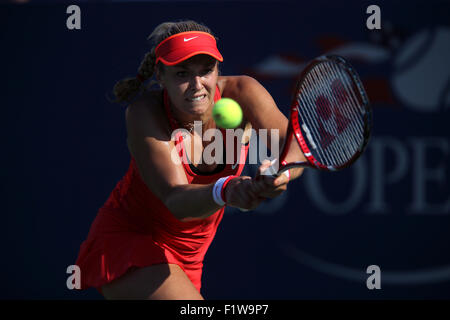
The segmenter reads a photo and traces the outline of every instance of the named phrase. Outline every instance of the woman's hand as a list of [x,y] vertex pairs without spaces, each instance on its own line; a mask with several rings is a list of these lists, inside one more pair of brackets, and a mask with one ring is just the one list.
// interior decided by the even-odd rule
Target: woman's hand
[[225,189],[225,200],[228,206],[240,208],[240,209],[251,210],[255,209],[261,202],[265,200],[265,197],[260,197],[254,192],[255,188],[253,179],[248,176],[241,176],[232,179],[228,183]]
[[265,173],[271,165],[271,161],[265,160],[259,168],[255,177],[253,178],[246,176],[237,177],[229,181],[225,189],[225,199],[228,206],[237,207],[241,209],[251,210],[256,208],[260,203],[268,198],[274,198],[282,194],[286,190],[289,179],[286,175],[283,174],[278,177],[274,177]]
[[254,179],[253,180],[253,193],[257,196],[263,198],[268,198],[272,199],[280,195],[287,190],[287,185],[290,181],[288,175],[282,174],[276,178],[271,174],[266,174],[271,171],[269,169],[272,164],[269,160],[264,160],[260,167],[259,167]]

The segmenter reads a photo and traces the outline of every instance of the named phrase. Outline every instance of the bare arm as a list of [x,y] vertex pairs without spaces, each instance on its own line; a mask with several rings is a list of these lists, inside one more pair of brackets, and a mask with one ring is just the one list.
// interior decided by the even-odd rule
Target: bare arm
[[[212,214],[221,208],[214,200],[212,196],[212,189],[215,184],[201,185],[188,183],[184,170],[174,144],[171,140],[171,131],[164,116],[160,102],[157,98],[148,95],[129,106],[126,112],[126,120],[128,136],[128,144],[130,152],[135,159],[139,171],[143,180],[151,191],[161,200],[177,219],[184,221],[195,219],[204,218]],[[233,192],[232,194],[244,194],[243,197],[230,199],[230,203],[245,208],[252,208],[257,205],[249,195],[249,188],[244,186],[250,182],[242,181],[250,178],[241,177],[230,183],[228,189],[243,189],[239,192]]]
[[[223,96],[232,98],[240,104],[243,110],[244,116],[252,125],[257,132],[262,129],[267,129],[270,137],[271,129],[275,129],[279,130],[279,137],[281,142],[284,141],[288,124],[288,120],[278,108],[272,97],[262,85],[256,80],[247,76],[233,76],[229,77],[223,77],[225,81]],[[271,147],[270,143],[271,139],[269,137],[268,142],[268,147]]]
[[[269,136],[267,140],[269,149],[271,146],[271,138],[270,134],[272,129],[278,130],[279,134],[279,153],[282,150],[286,136],[288,125],[288,120],[279,109],[272,97],[262,85],[256,80],[247,76],[235,76],[231,77],[223,77],[225,82],[223,95],[231,98],[237,101],[241,106],[243,110],[244,116],[250,122],[257,132],[261,129],[268,129]],[[304,161],[305,157],[301,151],[296,145],[294,140],[291,149],[286,160],[289,162],[294,161]],[[300,176],[303,172],[303,168],[291,170],[291,180]],[[284,181],[285,176],[281,176],[280,180]]]

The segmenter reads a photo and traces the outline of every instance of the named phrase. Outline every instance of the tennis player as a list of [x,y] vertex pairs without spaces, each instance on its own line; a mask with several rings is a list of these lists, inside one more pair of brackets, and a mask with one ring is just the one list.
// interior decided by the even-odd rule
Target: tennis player
[[[141,64],[136,77],[119,81],[114,89],[117,102],[127,102],[126,120],[131,161],[125,176],[120,180],[95,218],[86,240],[82,243],[76,264],[80,267],[82,289],[95,287],[108,299],[203,299],[200,290],[204,256],[214,237],[226,206],[254,209],[265,199],[276,197],[286,190],[288,181],[300,176],[302,169],[274,178],[262,174],[270,164],[267,160],[260,167],[255,177],[240,176],[247,156],[248,144],[240,145],[241,153],[234,158],[241,164],[220,163],[206,164],[196,160],[211,141],[204,141],[193,128],[195,121],[201,121],[203,131],[217,127],[212,117],[212,106],[222,97],[228,97],[237,101],[243,109],[244,123],[249,122],[257,132],[261,129],[279,129],[280,146],[285,138],[288,121],[279,110],[271,96],[257,81],[247,76],[219,76],[218,64],[224,60],[216,45],[216,39],[209,28],[193,21],[166,22],[156,27],[150,37],[154,45]],[[154,76],[161,89],[144,90],[144,82]],[[185,129],[185,136],[179,132],[173,140],[172,133],[179,128]],[[199,142],[186,147],[186,137]],[[173,148],[183,161],[173,161]]]

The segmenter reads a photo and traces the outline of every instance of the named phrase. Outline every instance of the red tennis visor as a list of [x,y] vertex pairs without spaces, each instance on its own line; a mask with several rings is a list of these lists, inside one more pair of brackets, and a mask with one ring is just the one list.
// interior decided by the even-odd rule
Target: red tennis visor
[[161,61],[164,65],[173,66],[195,55],[202,54],[207,54],[222,62],[223,58],[217,48],[215,37],[208,33],[197,31],[190,31],[176,34],[165,39],[155,48],[156,62]]

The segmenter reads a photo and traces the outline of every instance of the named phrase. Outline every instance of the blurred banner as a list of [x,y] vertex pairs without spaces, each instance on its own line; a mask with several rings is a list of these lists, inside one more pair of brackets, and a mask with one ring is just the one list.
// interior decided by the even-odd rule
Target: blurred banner
[[[368,29],[369,1],[322,1],[304,2],[276,1],[173,2],[83,1],[78,3],[81,15],[80,28],[69,30],[66,25],[68,4],[31,0],[24,4],[0,4],[0,58],[3,74],[1,79],[3,115],[2,196],[6,226],[2,236],[2,299],[102,299],[94,289],[81,292],[69,290],[66,285],[68,266],[74,264],[79,249],[98,210],[127,169],[130,158],[127,148],[123,107],[109,103],[107,97],[116,81],[135,74],[143,57],[150,47],[145,39],[159,23],[189,18],[204,23],[216,33],[224,61],[220,68],[223,75],[247,74],[259,80],[272,95],[281,110],[287,115],[294,81],[305,64],[316,56],[332,53],[346,57],[360,74],[374,109],[374,130],[367,152],[352,168],[334,174],[306,170],[302,178],[292,182],[285,194],[251,212],[228,209],[204,261],[202,294],[209,299],[450,299],[450,131],[449,127],[450,87],[450,1],[377,1],[381,16],[380,29]],[[381,277],[381,289],[369,289],[367,285],[373,272],[369,266],[378,266]],[[256,166],[246,166],[245,174],[254,175]]]

